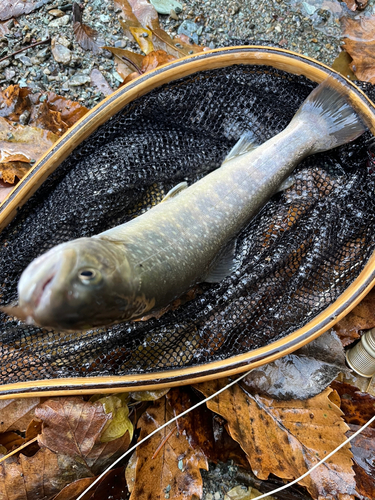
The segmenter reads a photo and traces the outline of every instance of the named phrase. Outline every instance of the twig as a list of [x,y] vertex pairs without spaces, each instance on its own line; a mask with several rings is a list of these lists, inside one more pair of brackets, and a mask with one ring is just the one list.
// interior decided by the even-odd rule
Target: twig
[[4,457],[0,458],[0,463],[4,461],[11,456],[15,454],[24,448],[37,441],[38,437],[37,435],[36,437],[30,440],[14,450],[6,455]]
[[36,42],[17,51],[11,54],[9,54],[0,59],[0,62],[14,56],[15,55],[19,53],[27,50],[38,45],[48,43],[51,39],[48,37],[47,39],[37,42]]
[[[117,57],[119,57],[125,62],[132,65],[140,75],[143,74],[142,70],[132,61],[130,59],[123,55],[119,56]],[[103,48],[105,48],[104,46]]]
[[177,428],[176,424],[171,430],[164,438],[159,445],[155,451],[152,457],[154,460],[161,449],[166,443],[173,433]]

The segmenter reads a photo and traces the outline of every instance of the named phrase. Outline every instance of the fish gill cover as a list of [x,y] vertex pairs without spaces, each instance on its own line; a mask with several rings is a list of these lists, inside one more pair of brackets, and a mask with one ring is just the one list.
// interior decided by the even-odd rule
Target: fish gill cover
[[[159,319],[121,324],[88,332],[60,333],[21,324],[1,314],[0,384],[65,377],[137,374],[202,364],[240,354],[265,345],[290,333],[305,324],[335,300],[359,274],[375,247],[375,207],[374,202],[375,176],[366,166],[369,132],[351,144],[308,158],[295,169],[296,182],[291,188],[274,196],[240,235],[237,246],[238,270],[218,284],[201,284],[193,292],[194,298],[167,312]],[[5,304],[17,299],[17,283],[23,269],[37,256],[59,243],[79,237],[93,235],[129,220],[160,200],[175,185],[186,180],[190,184],[218,166],[244,130],[250,128],[261,143],[284,129],[315,84],[300,76],[294,76],[270,67],[235,67],[206,71],[163,86],[129,104],[94,133],[67,158],[21,210],[16,218],[0,235],[0,262],[1,303]],[[362,84],[370,98],[375,96],[372,85]]]

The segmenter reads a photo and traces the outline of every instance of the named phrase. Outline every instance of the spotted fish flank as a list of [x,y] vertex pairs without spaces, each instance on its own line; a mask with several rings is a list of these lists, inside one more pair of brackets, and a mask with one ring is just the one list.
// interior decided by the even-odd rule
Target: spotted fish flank
[[28,322],[63,329],[82,329],[135,319],[164,308],[196,284],[204,281],[217,282],[234,270],[233,255],[235,237],[264,204],[280,187],[300,161],[309,154],[332,148],[354,139],[364,131],[364,126],[341,94],[336,89],[333,81],[329,79],[312,92],[287,128],[275,137],[258,147],[251,143],[251,137],[246,133],[221,167],[189,187],[179,185],[167,195],[164,201],[147,212],[127,223],[90,238],[82,238],[59,245],[34,261],[24,272],[19,283],[19,305],[17,310],[10,309]]

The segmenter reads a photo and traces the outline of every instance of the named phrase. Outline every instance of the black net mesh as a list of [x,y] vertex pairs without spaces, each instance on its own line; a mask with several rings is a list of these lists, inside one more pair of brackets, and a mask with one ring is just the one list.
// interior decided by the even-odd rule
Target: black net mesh
[[[375,217],[374,193],[375,177],[366,163],[369,137],[368,133],[352,144],[306,159],[296,170],[296,183],[286,191],[273,197],[240,236],[237,248],[238,270],[219,284],[198,286],[193,299],[159,318],[142,322],[126,323],[103,329],[74,334],[60,333],[23,325],[5,315],[1,315],[0,378],[2,384],[30,380],[65,377],[142,373],[201,364],[243,353],[285,336],[306,323],[335,300],[359,274],[375,247],[374,221]],[[166,85],[128,105],[76,149],[21,210],[17,217],[0,236],[0,276],[2,303],[9,303],[17,298],[16,286],[21,272],[31,260],[58,243],[82,236],[90,236],[126,221],[160,200],[164,193],[181,181],[193,182],[218,166],[245,128],[250,127],[261,142],[284,129],[303,100],[316,85],[303,77],[293,76],[269,67],[234,66],[229,68],[203,72]],[[375,96],[371,86],[365,86],[370,98]]]

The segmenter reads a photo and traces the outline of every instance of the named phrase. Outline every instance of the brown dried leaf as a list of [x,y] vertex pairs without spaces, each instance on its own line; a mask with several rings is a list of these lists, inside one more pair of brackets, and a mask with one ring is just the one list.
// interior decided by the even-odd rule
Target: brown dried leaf
[[[358,388],[350,384],[343,382],[334,381],[330,384],[332,388],[337,391],[341,399],[341,409],[343,412],[345,421],[349,424],[363,426],[375,413],[375,397],[364,392],[360,392]],[[371,428],[375,428],[375,422],[371,424]]]
[[151,52],[145,56],[143,60],[141,69],[143,73],[144,73],[169,62],[176,59],[175,57],[167,53],[163,50],[157,50]]
[[[297,478],[308,470],[327,454],[344,441],[347,425],[341,420],[341,410],[329,400],[330,388],[319,395],[305,401],[276,401],[270,398],[251,395],[237,384],[206,403],[210,409],[223,416],[227,420],[229,433],[241,446],[246,453],[253,472],[261,479],[267,479],[270,473],[287,480]],[[299,483],[309,490],[309,492],[314,499],[325,498],[330,495],[335,499],[339,499],[341,495],[353,495],[355,490],[354,476],[351,465],[351,453],[348,444]],[[225,379],[201,384],[195,386],[206,396],[211,395],[225,385]]]
[[[48,92],[46,102],[50,110],[61,114],[61,119],[67,126],[69,128],[85,115],[89,110],[84,106],[77,102],[67,99],[52,92]],[[32,121],[28,123],[32,125]],[[42,128],[47,128],[43,126]]]
[[[95,479],[93,476],[89,478],[85,478],[79,479],[64,487],[57,495],[53,500],[74,500],[82,493],[88,488]],[[93,490],[89,490],[82,500],[90,500],[93,494]]]
[[8,20],[13,17],[18,17],[24,14],[28,14],[34,10],[39,8],[48,3],[51,0],[40,0],[36,2],[32,3],[25,0],[2,0],[0,3],[0,21]]
[[3,36],[10,33],[9,29],[8,24],[7,22],[1,22],[0,25],[0,34]]
[[[357,492],[361,499],[375,499],[375,455],[374,451],[375,445],[375,429],[366,428],[355,438],[351,442],[351,450],[353,454],[354,466],[353,466],[356,478]],[[359,426],[350,424],[350,429],[347,433],[348,437],[355,433],[359,428]]]
[[105,45],[104,49],[108,50],[114,54],[115,58],[115,62],[117,66],[117,72],[125,79],[130,73],[134,72],[134,68],[137,72],[137,77],[141,73],[141,69],[143,61],[145,56],[129,51],[129,50],[106,46]]
[[358,331],[365,330],[375,327],[375,288],[370,291],[352,311],[333,327],[340,338],[344,346],[348,345],[360,337]]
[[9,184],[5,183],[0,180],[0,204],[4,201],[13,189],[14,187],[14,185]]
[[149,27],[150,29],[159,28],[159,23],[158,14],[155,8],[146,0],[115,0],[115,7],[121,8],[124,19],[131,22],[134,27],[137,23],[139,23],[145,28]]
[[0,432],[4,432],[13,430],[17,430],[22,432],[26,431],[27,427],[33,419],[35,414],[35,409],[40,402],[40,398],[26,398],[22,399],[0,400]]
[[161,49],[165,51],[169,54],[177,58],[183,57],[190,54],[194,53],[198,53],[204,51],[205,47],[194,44],[187,43],[181,36],[177,36],[172,39],[164,30],[160,29],[152,29],[152,41],[154,46],[154,50]]
[[18,121],[20,116],[25,110],[29,110],[31,106],[31,102],[29,96],[31,91],[27,88],[21,88],[17,85],[11,85],[4,90],[0,92],[0,116],[8,119],[13,122]]
[[4,446],[8,452],[13,450],[24,444],[25,440],[24,438],[23,438],[18,434],[14,432],[7,432],[0,434],[0,445]]
[[366,81],[375,84],[375,15],[368,17],[362,17],[359,19],[343,18],[343,34],[345,45],[342,47],[349,53],[353,60],[351,67],[357,78],[362,81]]
[[67,484],[77,478],[77,474],[73,468],[66,470],[64,461],[58,455],[47,449],[43,448],[38,451],[33,457],[27,457],[21,454],[18,459],[11,457],[0,464],[0,500],[27,500],[41,498],[45,500],[50,500]]
[[94,68],[91,72],[90,77],[92,86],[97,88],[103,95],[107,96],[114,92],[113,91],[113,90],[103,75],[98,69]]
[[350,66],[351,62],[352,64],[352,59],[348,53],[344,50],[340,52],[340,53],[333,62],[331,67],[338,72],[347,78],[354,81],[357,79]]
[[116,469],[110,470],[101,480],[97,486],[95,491],[93,495],[90,500],[109,500],[108,494],[110,491],[110,496],[111,500],[123,500],[126,496],[128,490],[125,477],[125,467],[121,467]]
[[[136,479],[131,492],[130,500],[145,500],[151,498],[165,498],[166,493],[172,500],[189,499],[202,496],[202,480],[199,469],[208,469],[208,463],[202,452],[193,449],[185,435],[177,432],[176,424],[172,423],[137,448],[136,453],[136,462],[135,471]],[[173,416],[173,412],[166,398],[164,397],[153,403],[140,418],[138,425],[141,429],[140,440],[167,421]]]
[[368,0],[344,0],[349,10],[353,11],[353,12],[357,10],[361,11],[362,10],[367,6]]
[[[178,431],[186,436],[192,448],[197,450],[201,450],[208,459],[215,463],[221,462],[225,463],[232,459],[238,465],[247,468],[248,464],[246,456],[237,442],[230,437],[225,428],[225,420],[218,415],[213,414],[206,406],[202,405],[177,421],[177,427]],[[182,389],[171,389],[167,395],[167,399],[173,411],[174,417],[195,405],[199,400],[195,392],[188,388]]]
[[94,29],[83,23],[75,22],[73,26],[74,33],[77,40],[80,46],[85,50],[91,50],[94,54],[98,54],[102,51],[101,47],[95,42],[98,36],[98,32]]
[[119,455],[123,453],[128,448],[130,441],[128,432],[119,438],[107,443],[100,443],[100,437],[106,422],[111,420],[111,414],[106,414],[102,404],[98,402],[83,401],[80,397],[62,397],[58,399],[50,399],[37,408],[36,414],[43,422],[43,430],[38,440],[39,446],[45,446],[55,452],[73,457],[76,462],[84,466],[86,473],[97,474]]

